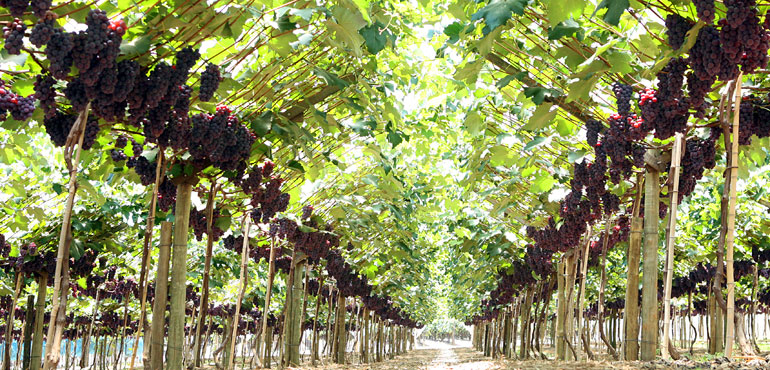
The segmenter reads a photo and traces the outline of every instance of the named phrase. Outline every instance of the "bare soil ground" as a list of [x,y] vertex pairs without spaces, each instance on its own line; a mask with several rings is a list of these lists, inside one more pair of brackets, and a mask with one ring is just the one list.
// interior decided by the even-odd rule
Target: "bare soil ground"
[[427,342],[423,345],[403,355],[379,363],[342,365],[330,364],[314,367],[302,367],[302,369],[313,369],[330,370],[335,369],[378,370],[413,369],[426,370],[512,370],[516,369],[529,370],[563,370],[596,369],[626,370],[639,369],[770,369],[770,362],[758,359],[754,361],[747,359],[728,362],[722,359],[713,359],[709,361],[697,362],[685,359],[674,362],[668,362],[661,360],[650,362],[630,362],[602,360],[598,361],[571,361],[531,360],[521,361],[500,359],[494,360],[484,356],[464,343],[457,345],[451,345],[440,342]]

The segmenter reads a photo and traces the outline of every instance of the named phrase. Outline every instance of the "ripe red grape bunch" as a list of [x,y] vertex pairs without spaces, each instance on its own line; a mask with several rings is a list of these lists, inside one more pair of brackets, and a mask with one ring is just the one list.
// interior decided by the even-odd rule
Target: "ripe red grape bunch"
[[199,100],[204,102],[208,102],[212,99],[214,94],[218,88],[221,78],[219,68],[216,64],[209,63],[206,67],[205,71],[201,75],[200,81],[199,96]]
[[7,113],[11,113],[14,120],[23,121],[30,118],[34,111],[34,103],[35,99],[34,95],[24,97],[11,91],[11,86],[6,82],[0,79],[0,121],[4,121],[7,117]]

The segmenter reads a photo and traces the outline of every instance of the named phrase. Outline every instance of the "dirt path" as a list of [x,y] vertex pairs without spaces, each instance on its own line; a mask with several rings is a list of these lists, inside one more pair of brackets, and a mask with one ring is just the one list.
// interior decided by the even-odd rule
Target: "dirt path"
[[651,363],[633,362],[587,361],[565,361],[529,360],[525,361],[507,360],[492,360],[471,348],[469,343],[458,342],[457,346],[441,342],[425,342],[416,349],[405,354],[380,363],[339,365],[330,364],[314,367],[306,366],[301,369],[331,370],[351,369],[362,370],[395,370],[399,369],[430,370],[560,370],[581,370],[585,369],[596,370],[671,369],[681,370],[719,368],[744,370],[765,369],[770,369],[770,361],[756,361],[747,363],[740,361],[729,364],[711,363],[698,363],[686,360],[681,360],[673,363],[660,360]]
[[440,342],[428,342],[414,350],[390,360],[379,363],[348,365],[329,365],[315,368],[322,369],[394,370],[398,369],[441,370],[477,370],[500,369],[496,364],[470,348],[459,345],[452,345]]

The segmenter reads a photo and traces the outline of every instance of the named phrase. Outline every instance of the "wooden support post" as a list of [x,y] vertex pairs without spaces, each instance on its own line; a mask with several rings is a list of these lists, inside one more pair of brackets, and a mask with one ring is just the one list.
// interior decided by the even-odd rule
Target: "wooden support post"
[[[658,274],[658,262],[659,194],[660,190],[659,181],[659,170],[648,164],[646,168],[645,179],[645,202],[643,268],[642,306],[641,361],[651,361],[655,359],[657,346],[658,330],[657,282]],[[657,157],[657,151],[651,150],[647,152],[653,157]]]
[[170,306],[167,351],[167,370],[183,370],[184,341],[184,328],[185,324],[187,259],[187,248],[189,229],[189,220],[191,204],[192,182],[188,181],[182,181],[177,184],[177,196],[176,200],[171,272],[170,295]]
[[667,252],[665,272],[664,299],[664,318],[663,341],[661,349],[662,358],[669,359],[673,356],[678,358],[678,354],[674,354],[669,348],[674,346],[671,343],[671,323],[672,319],[670,311],[672,283],[673,278],[674,252],[676,236],[676,221],[678,202],[680,164],[683,153],[684,143],[684,137],[682,133],[676,133],[672,156],[671,168],[669,172],[670,205],[669,210],[669,217],[667,237]]

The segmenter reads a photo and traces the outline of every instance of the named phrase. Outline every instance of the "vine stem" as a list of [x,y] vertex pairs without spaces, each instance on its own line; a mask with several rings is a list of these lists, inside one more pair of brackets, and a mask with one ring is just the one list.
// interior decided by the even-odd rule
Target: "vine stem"
[[[46,347],[46,356],[43,370],[52,370],[57,368],[60,357],[60,350],[63,331],[66,321],[66,314],[67,292],[69,281],[69,272],[64,270],[69,268],[69,253],[71,242],[71,220],[72,210],[77,189],[77,182],[78,164],[81,156],[86,124],[90,107],[90,102],[80,113],[68,136],[64,151],[65,161],[70,174],[68,197],[65,206],[57,253],[57,261],[54,278],[54,287],[52,299],[52,306],[50,322],[47,337],[51,345]],[[71,160],[73,150],[75,150],[75,158],[74,165]],[[77,150],[73,147],[77,141]]]
[[240,317],[241,305],[247,285],[247,273],[249,250],[249,235],[251,219],[247,213],[244,217],[245,221],[244,230],[244,238],[242,246],[241,267],[239,283],[239,295],[236,304],[236,308],[235,315],[231,332],[230,351],[228,362],[225,367],[226,370],[233,369],[235,355],[236,341]]
[[164,160],[162,147],[158,153],[159,158],[156,161],[156,173],[155,182],[153,188],[145,231],[140,276],[139,289],[141,293],[140,313],[139,322],[133,346],[129,369],[133,370],[138,346],[139,336],[145,333],[144,327],[147,291],[147,282],[149,271],[149,266],[150,260],[149,255],[150,245],[152,242],[153,231],[155,224],[155,216],[159,187],[163,173],[163,164]]

